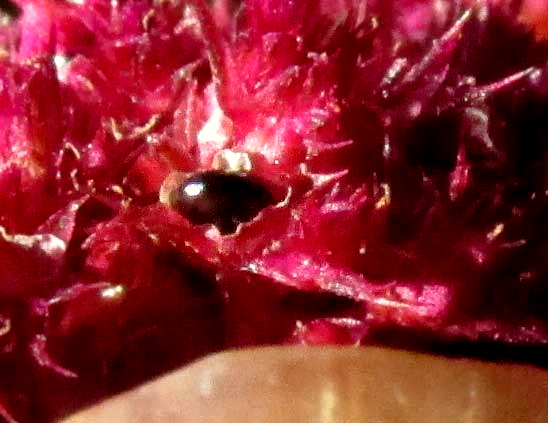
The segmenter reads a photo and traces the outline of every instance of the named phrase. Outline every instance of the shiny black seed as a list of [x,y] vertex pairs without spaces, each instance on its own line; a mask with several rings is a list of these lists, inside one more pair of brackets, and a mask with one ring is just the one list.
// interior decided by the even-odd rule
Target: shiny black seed
[[172,207],[190,220],[193,224],[214,224],[222,234],[234,233],[240,223],[249,221],[267,206],[275,203],[273,196],[264,185],[258,180],[246,175],[233,174],[216,171],[207,171],[195,174],[183,182],[179,188],[171,192],[169,201]]
[[21,10],[17,4],[12,0],[0,0],[0,15],[4,14],[12,18],[16,18],[21,14]]

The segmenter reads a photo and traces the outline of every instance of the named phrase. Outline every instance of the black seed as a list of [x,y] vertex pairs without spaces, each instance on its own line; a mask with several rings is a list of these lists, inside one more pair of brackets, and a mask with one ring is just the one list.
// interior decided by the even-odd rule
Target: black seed
[[189,219],[193,224],[214,224],[222,234],[234,233],[240,223],[249,221],[267,206],[275,203],[273,196],[261,182],[246,175],[232,174],[215,171],[207,171],[195,174],[183,182],[179,188],[171,192],[169,201],[172,207]]
[[12,18],[17,18],[21,13],[21,11],[19,7],[11,0],[0,0],[0,14],[4,14]]

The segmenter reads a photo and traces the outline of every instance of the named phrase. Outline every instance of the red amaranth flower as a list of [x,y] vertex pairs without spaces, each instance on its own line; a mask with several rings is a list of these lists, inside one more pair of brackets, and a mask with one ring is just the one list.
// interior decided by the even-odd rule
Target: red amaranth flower
[[294,343],[385,344],[431,351],[538,361],[548,341],[547,285],[548,153],[548,46],[542,42],[542,26],[527,27],[532,3],[523,9],[513,1],[350,0],[332,1],[245,0],[241,2],[190,0],[21,0],[2,16],[0,31],[0,261],[4,267],[0,277],[0,416],[9,421],[50,421],[72,409],[212,351],[248,345]]

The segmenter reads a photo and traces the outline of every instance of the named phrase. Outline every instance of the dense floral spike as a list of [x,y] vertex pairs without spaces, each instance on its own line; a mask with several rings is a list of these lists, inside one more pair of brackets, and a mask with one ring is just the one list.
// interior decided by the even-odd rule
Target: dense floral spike
[[[69,411],[207,353],[227,347],[289,343],[378,343],[437,352],[534,361],[546,366],[548,279],[548,127],[548,50],[543,2],[494,0],[301,0],[185,1],[121,0],[21,0],[0,3],[0,265],[0,419],[17,422],[52,421]],[[193,175],[226,178],[249,191],[227,198],[198,219],[181,210],[178,195]],[[187,175],[173,186],[173,175]]]

